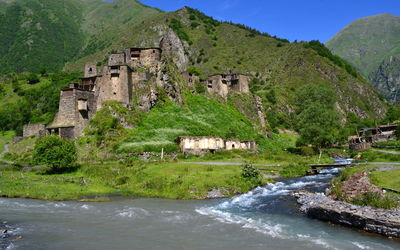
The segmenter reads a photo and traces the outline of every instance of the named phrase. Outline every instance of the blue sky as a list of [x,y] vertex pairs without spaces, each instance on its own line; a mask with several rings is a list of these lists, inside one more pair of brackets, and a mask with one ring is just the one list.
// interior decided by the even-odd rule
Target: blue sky
[[166,11],[173,11],[185,6],[189,6],[198,9],[208,15],[220,20],[229,21],[246,25],[279,37],[291,40],[303,40],[307,41],[316,39],[324,42],[328,40],[340,30],[353,21],[359,18],[384,13],[389,13],[400,16],[400,0],[139,0],[150,6],[159,8]]

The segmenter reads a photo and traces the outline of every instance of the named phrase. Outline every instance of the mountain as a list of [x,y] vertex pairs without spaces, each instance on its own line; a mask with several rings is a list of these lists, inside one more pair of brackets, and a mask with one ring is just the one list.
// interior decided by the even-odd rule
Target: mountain
[[369,75],[369,77],[381,94],[388,98],[392,103],[397,103],[400,99],[400,57],[391,56],[390,58],[383,61],[376,70]]
[[[122,29],[127,22],[134,22],[145,16],[160,12],[156,9],[147,7],[136,1],[122,0],[114,2],[116,3],[96,0],[0,0],[0,73],[19,72],[38,72],[42,70],[53,71],[62,69],[65,64],[78,58],[92,53],[99,49],[106,47],[113,37],[106,31]],[[104,39],[95,41],[94,37],[104,37]]]
[[[135,0],[117,0],[113,2],[106,2],[98,0],[0,0],[0,4],[4,6],[2,16],[6,20],[13,19],[17,26],[3,24],[0,30],[1,40],[5,45],[0,54],[2,73],[28,71],[40,71],[42,67],[50,71],[61,69],[74,72],[81,71],[86,62],[96,63],[99,68],[107,63],[108,54],[132,47],[167,47],[163,54],[172,65],[180,71],[189,71],[199,75],[204,81],[211,74],[241,73],[250,76],[250,91],[262,100],[264,111],[271,126],[293,128],[296,117],[296,91],[307,84],[319,84],[332,89],[336,96],[336,108],[341,115],[340,120],[344,123],[350,112],[360,118],[382,118],[386,113],[387,105],[366,80],[357,73],[351,65],[334,55],[322,44],[316,41],[295,43],[266,34],[242,25],[217,21],[196,10],[186,7],[174,12],[165,12],[146,6]],[[255,101],[231,97],[233,105],[250,119],[255,116],[253,107],[246,105]],[[10,96],[19,95],[21,99],[25,93],[12,86],[8,86]],[[0,103],[7,113],[7,94]],[[26,81],[23,76],[19,82],[24,90]],[[17,80],[9,79],[10,85]]]
[[[384,76],[390,80],[384,87],[381,83],[381,79],[377,82],[374,81],[380,79],[380,75],[375,75],[375,73],[382,74],[382,71],[379,71],[381,64],[387,64],[391,57],[400,57],[400,16],[396,16],[389,14],[382,14],[359,19],[350,24],[342,30],[326,43],[327,47],[331,49],[336,54],[347,60],[353,65],[366,77],[374,84],[377,90],[392,102],[395,94],[400,89],[400,85],[395,82],[391,82],[388,75]],[[392,65],[393,72],[400,72],[400,68],[396,68]]]

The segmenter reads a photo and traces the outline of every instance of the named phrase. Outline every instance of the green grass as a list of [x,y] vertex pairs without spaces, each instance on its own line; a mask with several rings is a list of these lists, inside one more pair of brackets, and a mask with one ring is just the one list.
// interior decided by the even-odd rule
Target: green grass
[[377,171],[372,172],[370,176],[372,183],[378,186],[383,188],[387,188],[395,190],[400,191],[400,169],[397,169],[397,170],[381,172]]
[[374,151],[366,151],[361,153],[361,160],[364,160],[370,162],[400,162],[400,154],[392,154]]
[[258,140],[259,144],[266,143],[264,137],[258,134],[254,128],[253,123],[237,110],[235,107],[201,95],[185,94],[185,105],[182,107],[168,100],[159,104],[147,114],[143,114],[142,118],[135,129],[131,130],[126,139],[122,142],[118,148],[118,152],[144,152],[148,151],[155,152],[160,152],[162,147],[167,152],[180,151],[176,139],[180,136],[217,136],[226,139],[232,138],[242,140]]
[[[138,163],[128,166],[114,162],[107,162],[99,165],[84,165],[77,172],[57,175],[47,175],[42,172],[24,172],[14,169],[0,169],[1,178],[0,187],[0,195],[8,197],[21,197],[51,200],[61,200],[78,199],[83,196],[91,194],[105,194],[116,193],[138,197],[151,197],[175,199],[199,199],[204,198],[208,191],[214,188],[223,188],[228,196],[246,192],[258,185],[265,184],[267,180],[255,181],[241,177],[242,166],[217,166],[199,165],[169,162],[151,163]],[[86,184],[81,184],[84,179]]]
[[390,140],[390,141],[375,143],[374,146],[383,147],[387,147],[395,149],[400,149],[400,140]]

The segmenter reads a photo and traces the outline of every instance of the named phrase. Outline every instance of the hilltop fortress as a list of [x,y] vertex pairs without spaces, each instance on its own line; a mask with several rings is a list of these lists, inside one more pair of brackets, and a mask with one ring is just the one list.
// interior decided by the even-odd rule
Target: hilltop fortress
[[[83,77],[76,83],[71,83],[60,92],[59,110],[53,121],[49,125],[39,124],[25,125],[23,137],[38,135],[54,134],[69,139],[75,139],[83,135],[84,129],[89,125],[89,121],[94,117],[95,113],[101,109],[106,101],[115,101],[129,109],[136,108],[143,112],[148,112],[155,104],[159,94],[157,90],[161,88],[165,91],[169,99],[179,104],[183,103],[180,87],[171,76],[161,48],[156,47],[152,48],[127,48],[123,52],[110,54],[106,64],[100,72],[95,63],[89,63],[85,64]],[[188,87],[192,87],[196,84],[203,84],[209,95],[218,95],[225,99],[230,93],[249,94],[249,77],[239,74],[221,74],[209,76],[207,80],[200,81],[199,77],[189,72],[182,72],[178,75]],[[265,117],[260,116],[261,120]]]

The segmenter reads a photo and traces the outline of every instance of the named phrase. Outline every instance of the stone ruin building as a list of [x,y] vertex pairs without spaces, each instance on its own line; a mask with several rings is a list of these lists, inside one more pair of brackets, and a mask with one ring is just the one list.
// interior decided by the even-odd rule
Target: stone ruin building
[[239,74],[218,74],[216,75],[211,75],[206,82],[207,92],[211,94],[217,94],[225,98],[232,93],[243,93],[248,94],[250,93],[249,86],[249,79],[247,76]]
[[360,130],[358,135],[351,136],[348,138],[349,146],[350,151],[361,151],[370,149],[374,143],[376,143],[390,140],[395,138],[395,131],[399,125],[393,124],[391,125],[384,125],[372,128],[364,128]]
[[228,150],[226,151],[235,150],[256,150],[257,148],[255,141],[226,140],[221,139],[223,138],[208,136],[188,136],[184,137],[179,137],[181,152],[187,154],[199,154],[209,152],[213,153],[217,151],[221,151]]
[[127,108],[131,105],[132,97],[134,90],[139,88],[139,82],[149,80],[152,75],[155,75],[161,66],[161,48],[128,48],[124,52],[111,54],[109,56],[107,65],[103,67],[102,71],[98,73],[96,64],[90,63],[85,64],[84,75],[78,83],[72,83],[61,91],[59,105],[59,110],[53,122],[46,126],[42,124],[36,125],[26,125],[24,128],[24,137],[28,137],[33,135],[54,134],[59,135],[64,138],[73,139],[82,136],[84,128],[89,124],[90,119],[94,117],[95,113],[102,108],[104,102],[113,100],[118,102]]
[[[95,63],[87,63],[84,68],[84,75],[77,83],[71,83],[65,88],[61,90],[59,105],[59,109],[53,121],[47,125],[41,124],[25,125],[23,138],[37,135],[42,136],[50,134],[58,135],[64,138],[75,139],[83,135],[84,129],[89,125],[89,121],[94,117],[95,113],[101,109],[106,101],[115,101],[130,109],[134,104],[140,111],[147,112],[154,106],[157,99],[157,88],[162,87],[167,93],[168,98],[177,103],[181,103],[181,95],[179,86],[170,83],[171,79],[165,67],[165,63],[162,59],[162,48],[127,48],[123,52],[109,54],[107,63],[100,71]],[[197,83],[203,84],[209,94],[217,94],[225,98],[231,93],[240,93],[249,94],[249,80],[247,76],[239,74],[222,74],[209,76],[208,81],[201,81],[198,75],[182,71],[181,76],[187,86],[193,86]],[[208,151],[240,149],[245,150],[252,150],[256,148],[255,142],[244,142],[235,140],[227,141],[215,137],[189,138],[190,137],[181,140],[182,151]]]

